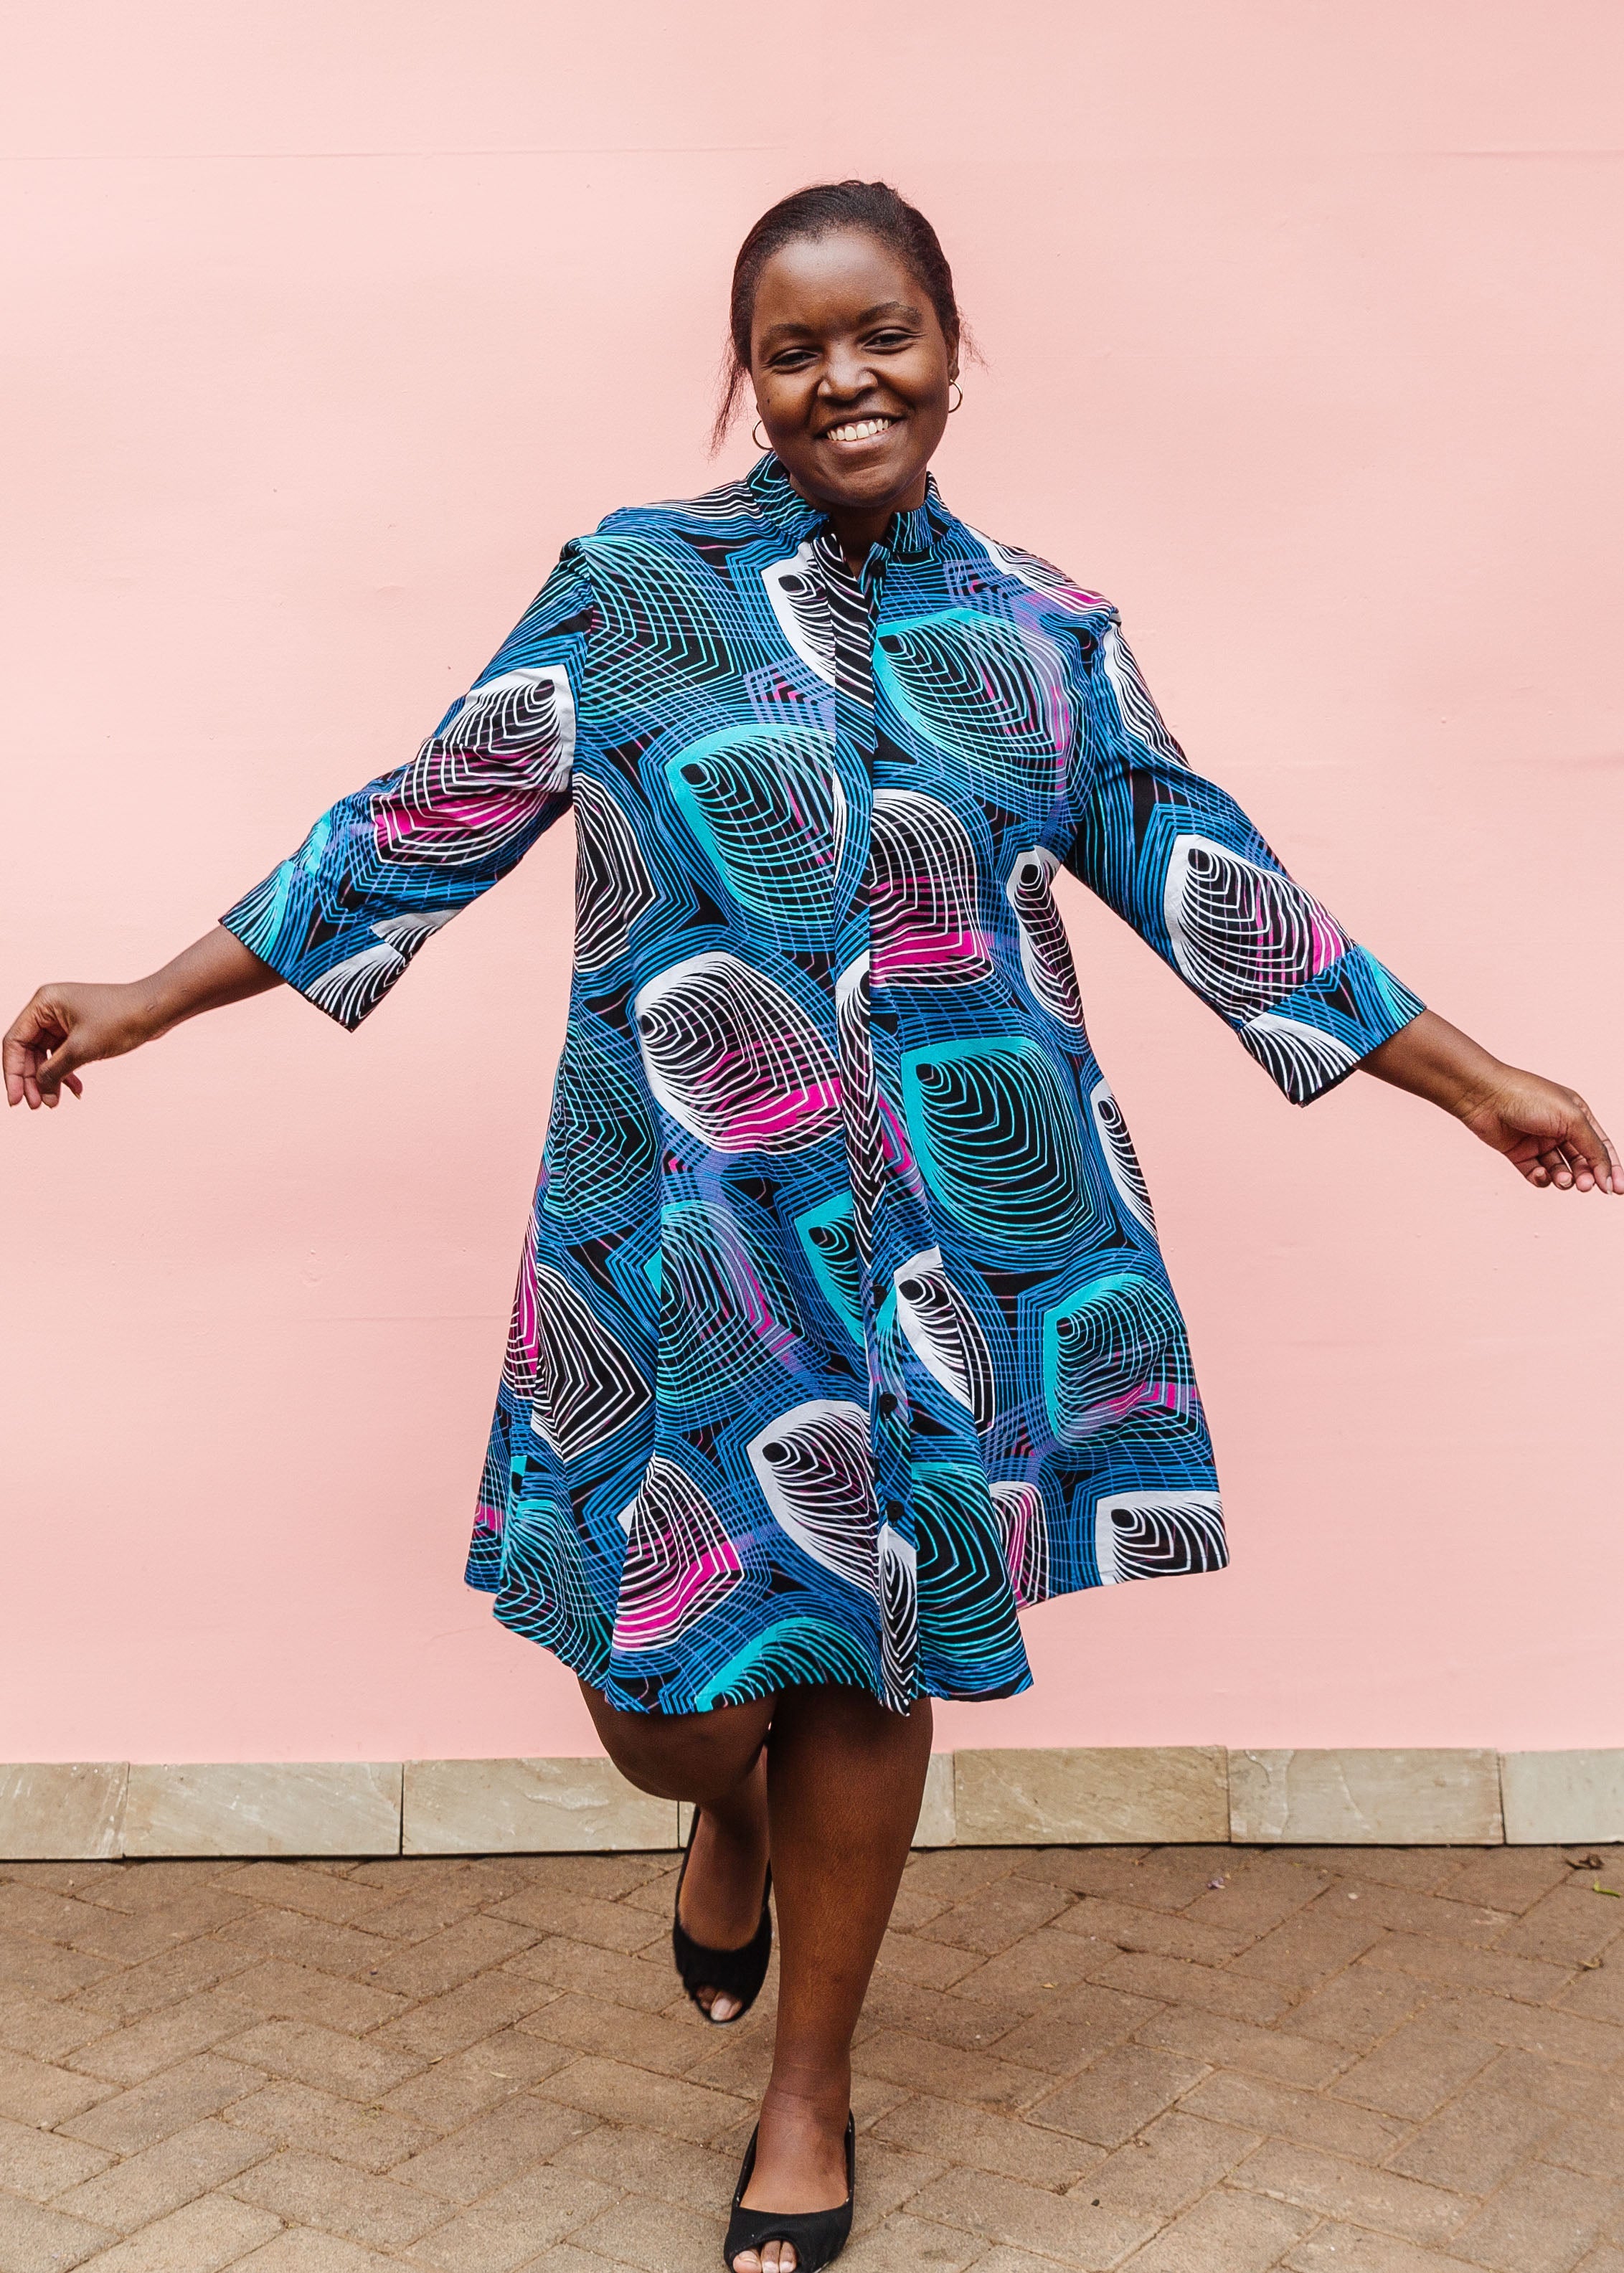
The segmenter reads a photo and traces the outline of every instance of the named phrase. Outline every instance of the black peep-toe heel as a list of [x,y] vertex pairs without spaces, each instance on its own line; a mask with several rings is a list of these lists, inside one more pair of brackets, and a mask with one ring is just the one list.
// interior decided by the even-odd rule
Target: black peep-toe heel
[[744,2158],[723,2247],[723,2262],[730,2273],[738,2256],[748,2250],[759,2254],[769,2241],[789,2242],[796,2251],[796,2273],[817,2273],[838,2256],[848,2240],[853,2219],[854,2190],[854,2118],[849,2113],[844,2139],[847,2187],[845,2203],[826,2210],[801,2213],[778,2213],[741,2206],[755,2167],[758,2133],[753,2132]]
[[[713,2026],[728,2026],[745,2017],[760,1992],[768,1967],[773,1939],[770,1902],[771,1872],[769,1864],[765,1879],[760,1922],[750,1942],[728,1951],[710,1948],[692,1939],[680,1920],[680,1894],[701,1812],[696,1807],[677,1884],[672,1932],[673,1958],[687,1994]],[[739,2000],[740,2010],[725,2021],[713,2020],[701,2001],[698,1992],[705,1986]]]

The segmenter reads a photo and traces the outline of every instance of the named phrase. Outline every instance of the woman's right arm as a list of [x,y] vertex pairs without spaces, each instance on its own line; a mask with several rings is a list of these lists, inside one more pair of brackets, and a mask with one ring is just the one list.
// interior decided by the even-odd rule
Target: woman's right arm
[[222,926],[217,926],[155,972],[141,979],[119,984],[54,983],[39,989],[4,1037],[4,1069],[8,1105],[56,1107],[64,1089],[83,1094],[77,1069],[96,1061],[126,1054],[193,1016],[259,994],[282,983],[278,974]]

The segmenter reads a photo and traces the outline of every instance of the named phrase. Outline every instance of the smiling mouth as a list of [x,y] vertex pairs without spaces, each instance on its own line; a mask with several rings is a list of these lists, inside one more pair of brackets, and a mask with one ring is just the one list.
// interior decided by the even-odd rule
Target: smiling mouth
[[902,421],[899,416],[877,414],[846,422],[826,430],[820,439],[842,445],[861,444],[880,438]]

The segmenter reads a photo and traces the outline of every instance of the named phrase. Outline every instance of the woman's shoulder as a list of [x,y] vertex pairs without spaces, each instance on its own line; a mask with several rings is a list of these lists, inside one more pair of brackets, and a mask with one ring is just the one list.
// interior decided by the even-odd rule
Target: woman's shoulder
[[1102,623],[1115,623],[1118,613],[1112,603],[1040,554],[994,538],[955,517],[953,528],[971,547],[981,551],[1003,577],[1037,595],[1044,603],[1071,617],[1097,619]]
[[661,500],[622,506],[605,514],[592,531],[574,541],[589,556],[599,541],[636,537],[655,544],[664,541],[677,543],[696,532],[718,533],[724,524],[759,526],[763,520],[760,505],[748,482],[736,479],[694,498]]

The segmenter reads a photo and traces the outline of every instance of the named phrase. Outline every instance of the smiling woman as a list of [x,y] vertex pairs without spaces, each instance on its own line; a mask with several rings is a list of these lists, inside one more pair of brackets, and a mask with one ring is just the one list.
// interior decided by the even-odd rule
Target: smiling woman
[[775,1886],[782,1954],[772,2074],[734,2200],[725,2253],[735,2273],[814,2273],[842,2247],[852,2217],[851,2041],[918,1814],[936,1698],[993,1699],[1029,1683],[1020,1613],[1046,1599],[1136,1579],[1216,1571],[1227,1554],[1207,1419],[1132,1138],[1089,1040],[1052,882],[1064,866],[1095,889],[1217,1014],[1290,1100],[1306,1106],[1360,1067],[1444,1106],[1538,1188],[1624,1190],[1612,1148],[1573,1092],[1500,1063],[1422,1004],[1289,874],[1231,798],[1191,769],[1149,697],[1111,606],[1056,569],[957,520],[927,470],[950,412],[962,332],[950,269],[929,224],[883,184],[807,190],[763,215],[738,257],[722,431],[748,386],[771,446],[747,476],[695,499],[620,511],[571,544],[515,633],[410,761],[339,802],[208,936],[145,981],[40,989],[5,1039],[11,1101],[54,1106],[86,1065],[283,979],[350,1029],[371,1014],[428,939],[574,806],[579,911],[570,1022],[520,1281],[468,1572],[503,1622],[575,1669],[607,1751],[634,1783],[696,1805],[672,1930],[680,1977],[712,2024],[741,2019],[766,1978]]

